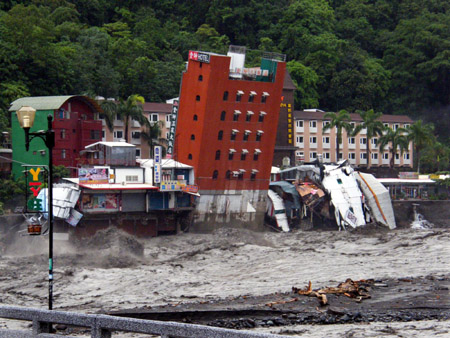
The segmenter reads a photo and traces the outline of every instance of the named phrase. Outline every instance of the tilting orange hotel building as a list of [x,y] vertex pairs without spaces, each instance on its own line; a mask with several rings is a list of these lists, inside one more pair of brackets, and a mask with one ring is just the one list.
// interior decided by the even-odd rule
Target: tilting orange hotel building
[[263,221],[277,130],[279,112],[286,66],[284,55],[269,53],[263,54],[260,67],[245,68],[245,47],[231,46],[227,56],[204,52],[190,52],[186,71],[183,73],[175,141],[174,156],[177,160],[195,167],[196,180],[201,196],[197,205],[195,227],[205,230],[228,223],[235,226],[242,222],[248,227],[262,225]]

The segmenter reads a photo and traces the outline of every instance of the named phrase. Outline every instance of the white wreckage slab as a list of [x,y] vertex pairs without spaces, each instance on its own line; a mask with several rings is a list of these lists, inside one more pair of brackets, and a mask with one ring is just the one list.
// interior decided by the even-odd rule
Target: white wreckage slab
[[[72,186],[59,185],[61,186],[54,185],[53,188],[53,217],[66,220],[71,216],[72,211],[76,205],[80,195],[80,190]],[[41,200],[43,208],[42,212],[45,213],[47,212],[48,204],[48,189],[46,188],[40,191],[37,198]]]
[[353,228],[365,225],[366,223],[363,207],[363,195],[353,174],[353,170],[350,166],[330,165],[325,165],[324,173],[324,177],[322,181],[322,185],[331,198],[331,203],[335,208],[335,215],[336,221],[339,227],[346,227],[347,224]]

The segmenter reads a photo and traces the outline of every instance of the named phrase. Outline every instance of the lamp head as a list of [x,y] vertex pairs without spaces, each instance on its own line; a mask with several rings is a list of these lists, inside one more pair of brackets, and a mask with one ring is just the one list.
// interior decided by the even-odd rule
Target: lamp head
[[22,128],[27,129],[31,128],[33,126],[35,117],[36,111],[35,109],[29,106],[23,106],[16,112],[18,119],[19,123]]

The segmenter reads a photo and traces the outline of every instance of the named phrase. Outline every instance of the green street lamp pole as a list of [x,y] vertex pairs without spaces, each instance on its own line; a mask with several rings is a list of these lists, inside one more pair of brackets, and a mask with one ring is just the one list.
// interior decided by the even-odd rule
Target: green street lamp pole
[[49,273],[48,277],[49,285],[48,284],[49,290],[48,309],[52,311],[53,305],[53,151],[52,153],[55,143],[55,133],[52,127],[52,122],[53,118],[50,113],[47,117],[48,124],[46,131],[28,132],[33,125],[36,111],[33,107],[21,107],[17,112],[18,121],[25,132],[25,145],[26,151],[28,151],[30,142],[35,138],[40,138],[43,140],[49,151],[49,158],[48,197],[48,210],[49,232]]

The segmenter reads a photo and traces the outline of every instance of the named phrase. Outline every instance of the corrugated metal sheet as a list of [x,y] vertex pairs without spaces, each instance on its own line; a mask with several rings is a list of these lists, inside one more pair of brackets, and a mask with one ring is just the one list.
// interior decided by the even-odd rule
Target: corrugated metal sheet
[[96,101],[86,96],[76,95],[68,95],[64,96],[47,96],[25,97],[16,100],[12,102],[9,111],[15,111],[19,110],[23,106],[30,106],[37,110],[54,110],[58,109],[68,100],[72,98],[78,98],[89,103],[99,112],[103,112],[103,111]]

